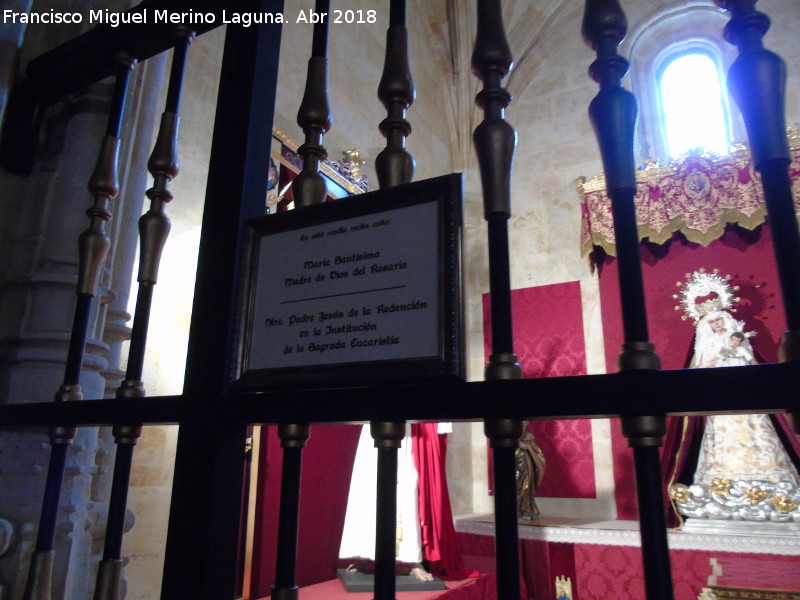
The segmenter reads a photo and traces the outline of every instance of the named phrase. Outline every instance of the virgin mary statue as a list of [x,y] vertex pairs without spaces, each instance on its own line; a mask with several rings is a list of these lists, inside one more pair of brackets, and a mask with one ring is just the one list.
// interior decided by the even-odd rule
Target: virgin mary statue
[[[693,518],[688,523],[697,524],[696,518],[732,521],[771,521],[800,523],[800,483],[793,440],[784,436],[784,426],[765,414],[745,414],[741,415],[715,415],[684,422],[683,433],[684,438],[701,432],[700,443],[693,453],[687,439],[680,446],[685,455],[696,455],[696,466],[690,480],[686,472],[680,477],[680,461],[676,461],[669,483],[669,495],[680,515]],[[713,368],[754,364],[756,360],[749,338],[755,334],[744,331],[744,322],[736,320],[729,311],[734,302],[733,291],[727,279],[701,271],[692,274],[681,295],[681,300],[688,315],[697,321],[691,368]]]

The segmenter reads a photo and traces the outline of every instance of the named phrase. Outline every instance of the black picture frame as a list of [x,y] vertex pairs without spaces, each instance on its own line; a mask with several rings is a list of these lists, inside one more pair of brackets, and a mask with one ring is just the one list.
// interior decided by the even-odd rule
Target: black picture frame
[[[233,391],[257,392],[288,388],[356,386],[379,383],[465,377],[461,264],[462,227],[462,174],[453,174],[258,218],[248,222],[249,239],[243,280],[238,365],[230,386]],[[323,254],[307,255],[324,247]]]

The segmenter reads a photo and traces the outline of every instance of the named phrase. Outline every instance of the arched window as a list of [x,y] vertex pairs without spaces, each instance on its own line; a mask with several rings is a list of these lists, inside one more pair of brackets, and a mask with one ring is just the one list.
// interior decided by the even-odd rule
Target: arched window
[[[640,101],[640,116],[637,126],[636,152],[640,164],[655,158],[663,166],[687,150],[697,147],[723,154],[727,153],[731,141],[743,140],[746,134],[738,112],[724,82],[727,72],[737,55],[736,47],[722,39],[722,31],[730,19],[710,3],[684,2],[654,9],[639,19],[624,42],[621,53],[630,57],[630,88]],[[714,133],[700,139],[693,136],[708,130],[711,122]]]
[[669,156],[673,158],[693,148],[700,148],[720,154],[725,154],[729,151],[730,139],[727,124],[726,109],[723,99],[720,73],[714,61],[705,53],[691,52],[679,55],[665,64],[659,82],[659,95],[664,132]]

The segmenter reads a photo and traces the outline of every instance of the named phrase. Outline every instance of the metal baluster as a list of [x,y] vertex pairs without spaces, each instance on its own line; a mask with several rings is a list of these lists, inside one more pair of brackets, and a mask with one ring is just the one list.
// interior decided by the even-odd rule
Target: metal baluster
[[[728,85],[742,113],[747,130],[755,168],[760,172],[763,186],[788,328],[782,337],[780,348],[781,361],[800,360],[800,239],[788,167],[792,160],[786,135],[785,105],[786,65],[780,57],[763,47],[763,38],[770,26],[770,19],[764,14],[755,10],[756,0],[715,0],[716,4],[731,13],[731,19],[724,29],[724,38],[739,49],[739,55],[729,70]],[[800,420],[795,413],[793,421],[795,431],[800,432]]]
[[[512,67],[513,59],[506,39],[500,0],[478,0],[476,41],[472,57],[473,72],[483,81],[483,89],[476,97],[476,104],[484,109],[484,119],[474,131],[473,138],[480,169],[484,199],[484,212],[488,228],[492,338],[492,351],[485,373],[486,380],[520,379],[522,374],[513,347],[508,238],[508,222],[511,212],[510,193],[511,173],[516,143],[516,132],[504,119],[504,111],[512,97],[502,86],[502,81]],[[484,428],[494,453],[493,468],[495,487],[495,533],[498,600],[514,600],[520,599],[520,575],[517,521],[515,452],[522,434],[522,421],[507,419],[495,419],[485,421]]]
[[276,561],[276,578],[271,597],[275,600],[297,600],[299,589],[295,582],[295,574],[297,547],[302,460],[302,450],[306,445],[310,435],[310,427],[306,424],[278,425],[278,433],[283,451],[280,502],[279,510],[278,549]]
[[390,7],[390,24],[388,29],[384,67],[378,90],[378,96],[388,111],[387,118],[380,123],[380,130],[387,140],[387,146],[377,155],[375,163],[381,189],[412,182],[416,162],[405,148],[405,140],[412,130],[410,123],[405,118],[407,110],[415,100],[415,89],[410,72],[408,49],[408,32],[406,26],[406,7],[405,0],[392,0]]
[[[83,400],[79,382],[93,299],[96,295],[100,276],[110,245],[105,225],[110,219],[109,202],[119,194],[118,167],[119,135],[130,73],[137,60],[122,52],[116,57],[117,69],[106,132],[88,187],[94,199],[92,207],[87,210],[90,221],[89,227],[79,236],[79,268],[76,305],[63,382],[53,400],[58,402]],[[31,561],[23,600],[49,600],[51,596],[55,529],[60,495],[68,447],[76,437],[77,429],[72,426],[56,426],[49,429],[51,451],[36,544]]]
[[370,430],[378,454],[377,465],[375,571],[374,580],[374,600],[394,600],[396,591],[395,567],[396,551],[398,453],[405,435],[405,422],[370,422]]
[[[157,280],[161,255],[172,224],[164,211],[165,205],[174,198],[167,185],[178,173],[179,168],[176,148],[179,122],[179,101],[187,50],[195,32],[180,26],[174,50],[166,104],[155,145],[147,166],[154,179],[154,184],[146,193],[151,202],[150,210],[139,219],[140,243],[140,262],[137,280],[139,284],[126,375],[116,393],[118,400],[145,397],[142,375],[153,293]],[[127,499],[134,447],[141,435],[142,427],[138,424],[115,424],[112,430],[117,447],[111,489],[103,557],[99,564],[94,596],[94,600],[116,600],[120,599],[123,561],[121,557]]]
[[[412,182],[414,170],[414,159],[405,148],[405,137],[411,133],[411,125],[405,118],[406,111],[413,102],[415,95],[414,85],[410,73],[408,50],[408,34],[406,26],[406,0],[392,0],[390,4],[390,23],[387,32],[387,41],[383,73],[378,89],[378,96],[388,111],[388,117],[380,123],[379,128],[387,140],[386,147],[377,155],[375,164],[380,188],[384,189]],[[405,422],[370,422],[370,429],[377,453],[376,532],[374,591],[374,600],[394,600],[396,593],[396,546],[398,451],[405,436]]]
[[[309,59],[305,92],[298,112],[297,121],[305,133],[305,143],[298,148],[298,154],[303,157],[303,169],[291,183],[295,207],[299,209],[324,202],[327,194],[327,187],[324,179],[319,172],[320,162],[328,155],[322,143],[322,136],[331,128],[331,114],[327,97],[328,79],[327,43],[328,39],[328,18],[314,25],[312,44],[312,55]],[[310,435],[310,427],[306,424],[281,424],[278,431],[283,451],[279,526],[276,559],[276,577],[271,596],[276,600],[297,600],[299,589],[295,581],[302,460],[302,451]],[[330,12],[330,0],[316,0],[315,10],[318,14]]]
[[[600,146],[609,195],[611,199],[618,254],[618,265],[624,335],[625,341],[618,359],[618,371],[660,370],[660,360],[648,338],[648,334],[634,201],[636,186],[633,148],[634,130],[638,109],[635,97],[621,86],[621,80],[628,68],[628,62],[617,54],[617,47],[628,31],[625,16],[616,0],[587,0],[582,28],[584,40],[598,55],[589,69],[590,76],[600,84],[600,91],[590,104],[589,112]],[[666,420],[664,415],[623,417],[622,428],[634,455],[646,592],[649,600],[671,600],[673,596],[658,451],[666,431]]]
[[[324,202],[327,194],[327,187],[324,179],[319,172],[320,162],[327,157],[327,152],[322,143],[322,137],[331,128],[331,113],[328,101],[328,63],[327,58],[328,22],[327,18],[322,22],[314,24],[312,47],[312,55],[308,62],[307,80],[303,98],[298,112],[297,121],[305,133],[305,142],[298,149],[298,153],[303,159],[303,168],[292,182],[292,192],[296,208],[300,208]],[[330,0],[316,0],[315,10],[318,14],[330,12]]]

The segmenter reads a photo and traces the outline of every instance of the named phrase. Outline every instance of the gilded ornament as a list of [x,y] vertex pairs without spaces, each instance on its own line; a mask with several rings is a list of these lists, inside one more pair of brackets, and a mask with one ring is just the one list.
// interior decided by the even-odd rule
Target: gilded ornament
[[745,492],[745,494],[753,506],[754,505],[759,503],[766,499],[768,495],[767,492],[758,486],[753,486]]
[[785,494],[776,494],[773,499],[773,504],[777,510],[781,513],[785,514],[793,511],[798,508],[798,504],[791,499],[791,497]]
[[670,497],[674,500],[679,503],[684,503],[688,501],[691,497],[691,493],[688,487],[683,484],[675,484],[670,487]]
[[698,600],[718,600],[718,597],[712,589],[708,588],[702,588],[700,595],[698,596]]
[[557,576],[555,580],[556,596],[557,600],[572,600],[573,595],[572,592],[572,583],[570,577],[561,576]]
[[729,493],[731,486],[731,481],[727,478],[714,478],[712,481],[712,485],[710,489],[712,492],[720,494],[725,495]]
[[[733,295],[735,291],[740,291],[740,287],[730,285],[731,275],[720,276],[718,268],[714,268],[710,274],[703,267],[693,272],[685,274],[686,283],[677,282],[680,291],[672,296],[679,301],[675,308],[684,312],[682,319],[690,318],[697,322],[709,313],[722,310],[726,310],[732,313],[736,312],[735,304],[741,302],[741,298]],[[748,338],[754,336],[756,332],[742,332]],[[736,321],[742,331],[745,322]]]
[[367,161],[362,157],[358,148],[354,148],[352,149],[343,150],[343,158],[340,163],[340,165],[345,174],[355,181],[360,181],[362,178],[361,168]]

